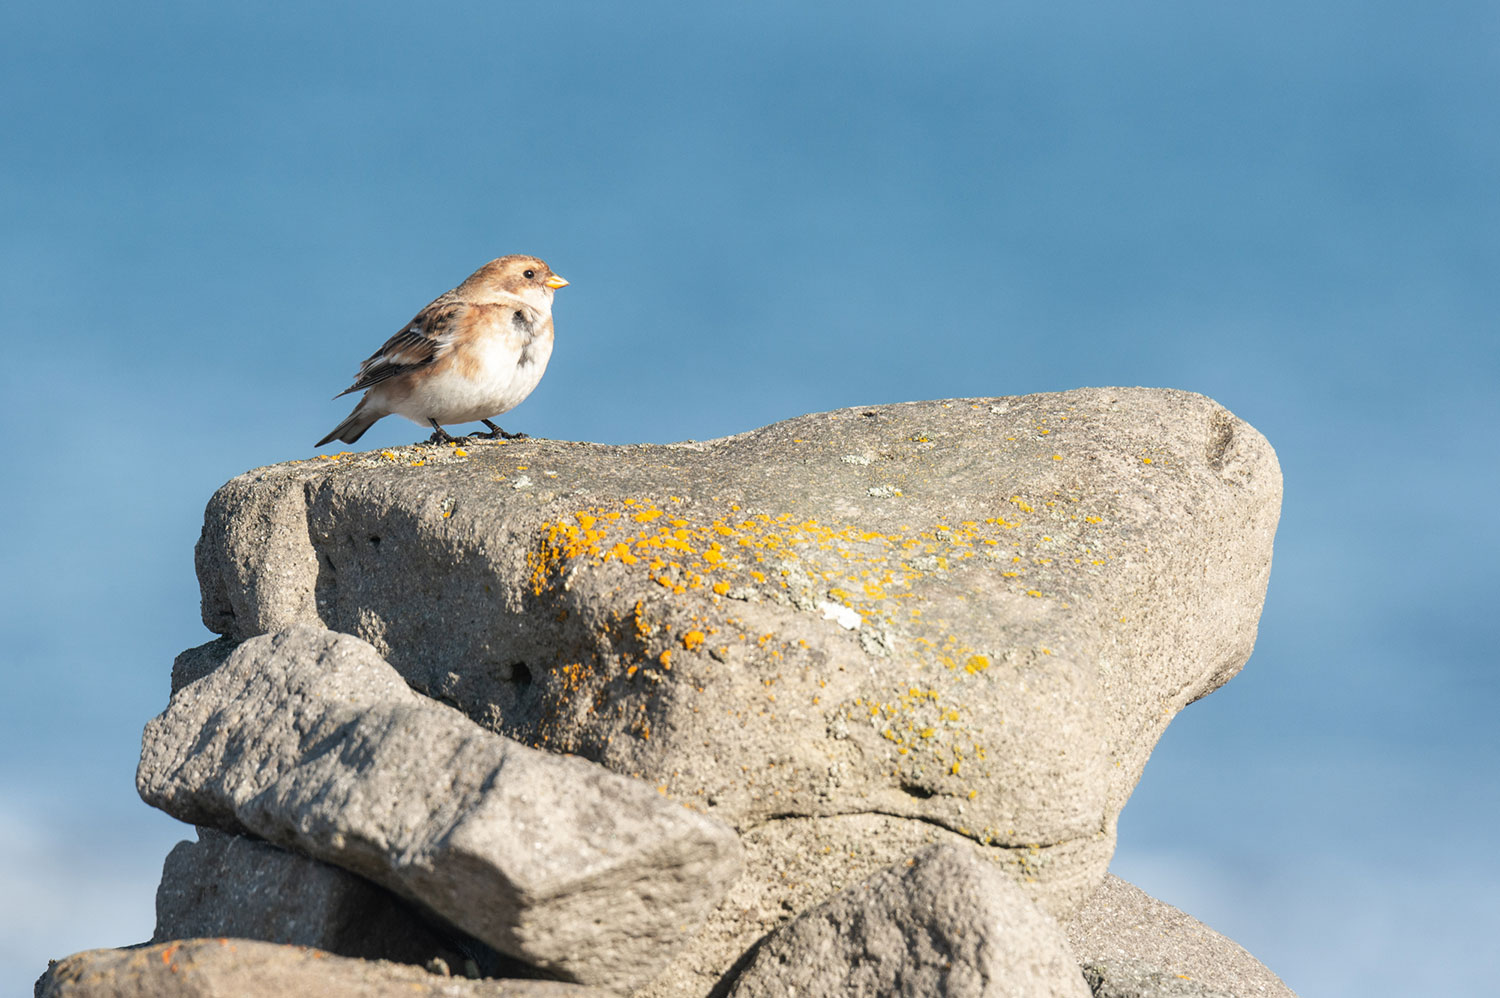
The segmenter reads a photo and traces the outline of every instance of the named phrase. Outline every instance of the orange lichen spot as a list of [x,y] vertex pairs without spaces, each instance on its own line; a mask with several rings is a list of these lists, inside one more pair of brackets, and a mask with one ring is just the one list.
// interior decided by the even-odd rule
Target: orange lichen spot
[[453,515],[451,510],[445,510],[442,514],[442,518],[449,518]]
[[389,460],[396,460],[397,456],[392,450],[384,450],[380,454]]
[[1038,590],[1032,589],[1026,591],[1026,595],[1033,597],[1040,597],[1044,594]]
[[1146,464],[1150,464],[1154,463],[1152,458],[1148,457],[1142,458],[1142,462]]
[[728,593],[731,587],[728,582],[721,581],[713,584],[712,591],[716,594],[722,596]]
[[1022,512],[1034,512],[1034,508],[1018,496],[1013,496],[1008,500]]
[[462,457],[468,456],[468,452],[462,448],[455,447],[453,452],[455,456]]
[[966,660],[965,667],[965,671],[971,674],[976,674],[989,668],[991,663],[988,657],[984,655],[973,655]]
[[1096,515],[1091,515],[1084,518],[1085,522],[1090,523],[1098,523],[1102,522],[1102,518]]
[[967,795],[968,799],[975,799],[977,796],[977,790],[971,789]]
[[645,523],[653,521],[664,515],[662,510],[657,509],[648,509],[635,514],[633,518],[638,522]]
[[924,739],[928,739],[932,737],[936,734],[936,729],[928,727],[930,728],[924,728],[919,732],[919,736]]
[[1058,454],[1054,454],[1051,459],[1055,461],[1059,461],[1063,460],[1062,455]]
[[749,573],[754,580],[759,583],[763,583],[767,580],[765,574],[757,570],[751,570]]
[[958,775],[960,771],[960,762],[956,761],[950,766],[949,775]]
[[706,636],[704,632],[697,630],[692,630],[683,635],[681,639],[683,645],[686,650],[692,651],[704,643]]
[[670,670],[671,666],[671,650],[667,649],[662,651],[658,657],[658,660],[664,669]]
[[574,514],[580,526],[586,530],[592,528],[597,521],[597,517],[585,512],[578,512]]

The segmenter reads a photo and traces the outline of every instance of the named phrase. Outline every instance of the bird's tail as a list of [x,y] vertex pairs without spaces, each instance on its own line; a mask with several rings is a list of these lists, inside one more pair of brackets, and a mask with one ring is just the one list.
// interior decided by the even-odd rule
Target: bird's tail
[[372,424],[389,413],[371,405],[367,394],[355,407],[347,417],[314,446],[320,447],[336,439],[348,444],[353,444],[364,434]]

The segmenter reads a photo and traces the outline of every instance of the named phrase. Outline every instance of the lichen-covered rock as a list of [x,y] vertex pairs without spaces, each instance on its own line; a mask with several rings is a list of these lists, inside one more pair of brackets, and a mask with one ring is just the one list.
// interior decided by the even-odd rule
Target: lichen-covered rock
[[493,947],[566,979],[626,991],[654,975],[689,936],[739,872],[742,851],[732,830],[661,796],[652,788],[583,760],[534,751],[476,726],[458,712],[413,692],[365,641],[315,628],[303,627],[245,642],[221,667],[175,694],[166,712],[147,725],[136,783],[144,800],[186,821],[261,838],[360,874],[419,904]]
[[729,991],[730,998],[781,998],[788,995],[840,995],[888,998],[1089,998],[1089,990],[1058,925],[1031,902],[1006,875],[968,850],[938,844],[925,849],[804,913],[765,939]]
[[1065,926],[1070,946],[1091,983],[1096,998],[1297,998],[1293,991],[1273,973],[1240,946],[1172,906],[1158,900],[1120,878],[1109,875]]
[[53,963],[36,983],[35,998],[323,998],[612,998],[608,991],[551,981],[487,979],[474,980],[445,976],[404,964],[343,958],[315,949],[250,940],[221,938],[174,941],[132,948],[85,951]]
[[[413,447],[262,468],[228,482],[210,502],[197,554],[205,623],[234,642],[297,623],[320,624],[370,640],[410,684],[503,734],[644,779],[786,849],[809,848],[806,878],[794,887],[774,872],[785,857],[768,848],[736,890],[746,911],[780,911],[793,896],[820,900],[851,882],[845,858],[815,845],[863,821],[887,828],[860,860],[889,865],[929,836],[964,838],[1002,857],[1017,883],[1054,916],[1076,909],[1105,875],[1118,815],[1157,739],[1176,710],[1228,680],[1249,656],[1267,580],[1282,483],[1273,451],[1259,434],[1209,399],[1181,391],[1089,388],[1057,394],[912,403],[809,415],[715,442],[620,447],[538,440]],[[702,943],[718,953],[744,950],[756,929],[721,907]],[[709,971],[706,949],[685,952],[660,994],[690,993]]]

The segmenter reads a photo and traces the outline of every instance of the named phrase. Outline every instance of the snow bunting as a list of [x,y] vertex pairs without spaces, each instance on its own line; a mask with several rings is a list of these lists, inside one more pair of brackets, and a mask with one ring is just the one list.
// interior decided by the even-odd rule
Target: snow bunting
[[554,291],[569,284],[538,258],[513,254],[486,263],[457,287],[431,302],[359,367],[354,384],[334,398],[361,390],[367,390],[351,414],[314,446],[337,440],[352,445],[376,421],[393,412],[434,430],[433,440],[454,441],[441,425],[479,421],[489,428],[488,437],[515,438],[489,420],[518,406],[540,382],[552,351],[554,337],[551,310]]

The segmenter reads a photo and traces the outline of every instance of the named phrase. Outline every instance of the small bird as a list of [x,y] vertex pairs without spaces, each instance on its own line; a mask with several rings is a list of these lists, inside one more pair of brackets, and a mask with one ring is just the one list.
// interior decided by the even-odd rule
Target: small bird
[[511,254],[486,263],[456,287],[430,303],[360,366],[353,384],[334,398],[361,390],[367,390],[350,415],[314,446],[322,446],[336,439],[352,445],[374,422],[393,412],[434,430],[432,441],[455,442],[442,425],[478,421],[490,429],[484,437],[514,439],[525,434],[507,433],[489,419],[513,409],[534,390],[544,373],[552,351],[554,336],[551,308],[555,290],[569,284],[539,258]]

